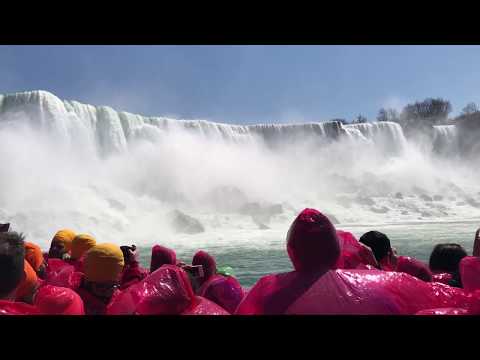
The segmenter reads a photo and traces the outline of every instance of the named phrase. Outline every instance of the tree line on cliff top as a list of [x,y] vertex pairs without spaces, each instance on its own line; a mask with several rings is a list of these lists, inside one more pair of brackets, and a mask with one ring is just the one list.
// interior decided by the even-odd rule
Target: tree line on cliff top
[[[480,110],[477,104],[473,102],[468,103],[462,110],[461,114],[454,118],[449,118],[452,108],[450,101],[440,98],[427,98],[427,99],[408,104],[400,111],[392,108],[381,108],[378,113],[375,121],[390,121],[398,123],[404,128],[429,127],[433,125],[444,125],[453,124],[458,120],[480,120]],[[345,119],[332,119],[332,121],[338,121],[344,124],[366,123],[369,120],[361,114],[350,122]]]

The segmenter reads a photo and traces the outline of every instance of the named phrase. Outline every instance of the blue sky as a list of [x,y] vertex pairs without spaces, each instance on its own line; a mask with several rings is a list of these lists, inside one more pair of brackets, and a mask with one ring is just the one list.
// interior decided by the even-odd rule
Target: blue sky
[[480,104],[480,46],[0,46],[0,93],[5,93],[37,89],[48,90],[63,99],[70,99],[97,105],[108,105],[117,109],[145,115],[163,115],[181,118],[195,118],[231,123],[254,123],[318,121],[341,117],[350,120],[360,113],[373,120],[381,106],[401,108],[406,103],[428,97],[444,97],[452,102],[454,113],[458,113],[467,102],[474,101]]

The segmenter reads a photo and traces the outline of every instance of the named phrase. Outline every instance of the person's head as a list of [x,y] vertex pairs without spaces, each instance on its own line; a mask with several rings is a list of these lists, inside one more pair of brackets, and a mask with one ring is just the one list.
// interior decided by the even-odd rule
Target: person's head
[[153,272],[159,268],[163,265],[176,265],[176,256],[175,251],[166,247],[159,245],[155,245],[152,249],[151,257],[150,272]]
[[335,227],[327,217],[317,210],[307,208],[302,211],[293,222],[288,231],[287,236],[287,251],[295,270],[302,272],[312,272],[323,271],[334,268],[340,255],[340,246]]
[[37,245],[29,242],[25,242],[25,259],[31,266],[41,278],[45,273],[46,267],[43,255],[41,248]]
[[201,285],[211,277],[216,274],[217,268],[215,259],[211,255],[201,249],[200,251],[196,252],[192,260],[192,265],[195,266],[199,266],[199,265],[203,267],[203,277],[200,279],[198,279]]
[[459,268],[459,263],[467,254],[461,245],[453,243],[446,243],[444,244],[439,244],[435,246],[430,256],[429,263],[430,270],[436,272],[443,272],[454,273],[458,272]]
[[88,250],[96,245],[96,241],[94,237],[90,235],[86,234],[79,234],[74,237],[74,238],[71,244],[71,259],[76,260],[80,259]]
[[96,296],[102,298],[110,298],[115,290],[118,286],[124,265],[124,261],[123,254],[119,246],[113,244],[106,243],[102,244],[98,244],[87,251],[83,265],[86,283],[90,291]]
[[64,255],[70,253],[71,249],[72,242],[76,234],[72,230],[64,229],[57,232],[53,238],[51,244],[48,255],[49,255],[49,258],[57,258],[62,259]]
[[84,304],[80,296],[74,291],[68,288],[60,287],[49,285],[45,285],[40,288],[35,295],[33,303],[42,314],[53,315],[85,315]]
[[25,254],[24,239],[23,235],[15,232],[4,232],[0,234],[0,299],[9,299],[13,298],[17,287],[24,277],[24,260]]
[[388,237],[383,233],[376,231],[369,231],[361,236],[359,240],[360,242],[369,247],[372,251],[377,261],[380,262],[392,254],[392,250],[390,241]]

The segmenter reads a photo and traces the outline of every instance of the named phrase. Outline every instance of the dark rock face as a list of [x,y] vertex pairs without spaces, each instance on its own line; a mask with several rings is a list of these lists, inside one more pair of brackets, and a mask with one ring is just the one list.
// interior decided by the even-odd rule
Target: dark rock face
[[216,188],[208,193],[205,200],[209,203],[213,205],[217,211],[226,212],[236,212],[240,210],[248,201],[247,196],[239,189],[235,187],[231,186],[222,186]]
[[403,194],[401,192],[397,192],[395,195],[395,198],[398,199],[403,199]]
[[200,233],[205,231],[204,226],[200,222],[200,221],[188,215],[187,215],[180,211],[174,210],[170,215],[171,219],[171,223],[175,231],[178,233],[195,234]]
[[248,203],[241,207],[239,212],[242,214],[251,216],[255,223],[268,224],[273,216],[283,214],[284,210],[282,204],[262,205],[256,202],[251,202],[253,203]]
[[267,230],[271,228],[262,223],[258,223],[257,225],[260,230]]
[[475,200],[472,198],[469,198],[465,199],[466,202],[467,203],[471,206],[473,207],[480,208],[480,203]]

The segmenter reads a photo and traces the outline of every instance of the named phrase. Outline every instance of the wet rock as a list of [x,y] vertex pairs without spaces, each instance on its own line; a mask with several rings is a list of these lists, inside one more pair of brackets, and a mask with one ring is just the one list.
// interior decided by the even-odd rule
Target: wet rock
[[120,202],[114,199],[107,199],[107,201],[111,207],[116,209],[119,210],[124,211],[126,208],[126,206]]
[[370,207],[370,211],[377,213],[387,213],[390,209],[386,208],[388,207],[383,206],[382,208]]
[[261,207],[259,203],[257,202],[251,202],[244,204],[240,209],[239,211],[241,214],[250,215],[258,213],[262,212],[261,211]]
[[266,225],[262,223],[261,223],[257,224],[257,225],[260,230],[267,230],[271,228]]
[[225,212],[235,212],[242,208],[248,201],[247,197],[239,188],[232,186],[221,186],[215,188],[206,195],[205,200],[207,203],[212,204],[214,208],[218,211]]
[[422,200],[427,201],[433,201],[432,197],[429,196],[424,194],[422,194],[419,196]]
[[480,208],[480,203],[475,200],[472,198],[468,198],[464,200],[469,204],[469,205],[473,207]]
[[200,221],[178,210],[174,210],[170,215],[171,224],[174,229],[177,233],[181,233],[192,234],[201,233],[205,231],[204,227]]
[[428,191],[427,190],[417,186],[413,186],[412,189],[412,190],[415,194],[420,195],[428,193]]
[[449,182],[448,185],[450,189],[456,193],[458,194],[456,195],[460,195],[464,194],[464,191],[458,186],[452,182]]
[[283,214],[283,208],[282,204],[263,205],[263,206],[256,202],[246,203],[240,210],[240,213],[246,215],[250,215],[255,222],[262,223],[269,223],[272,216]]

